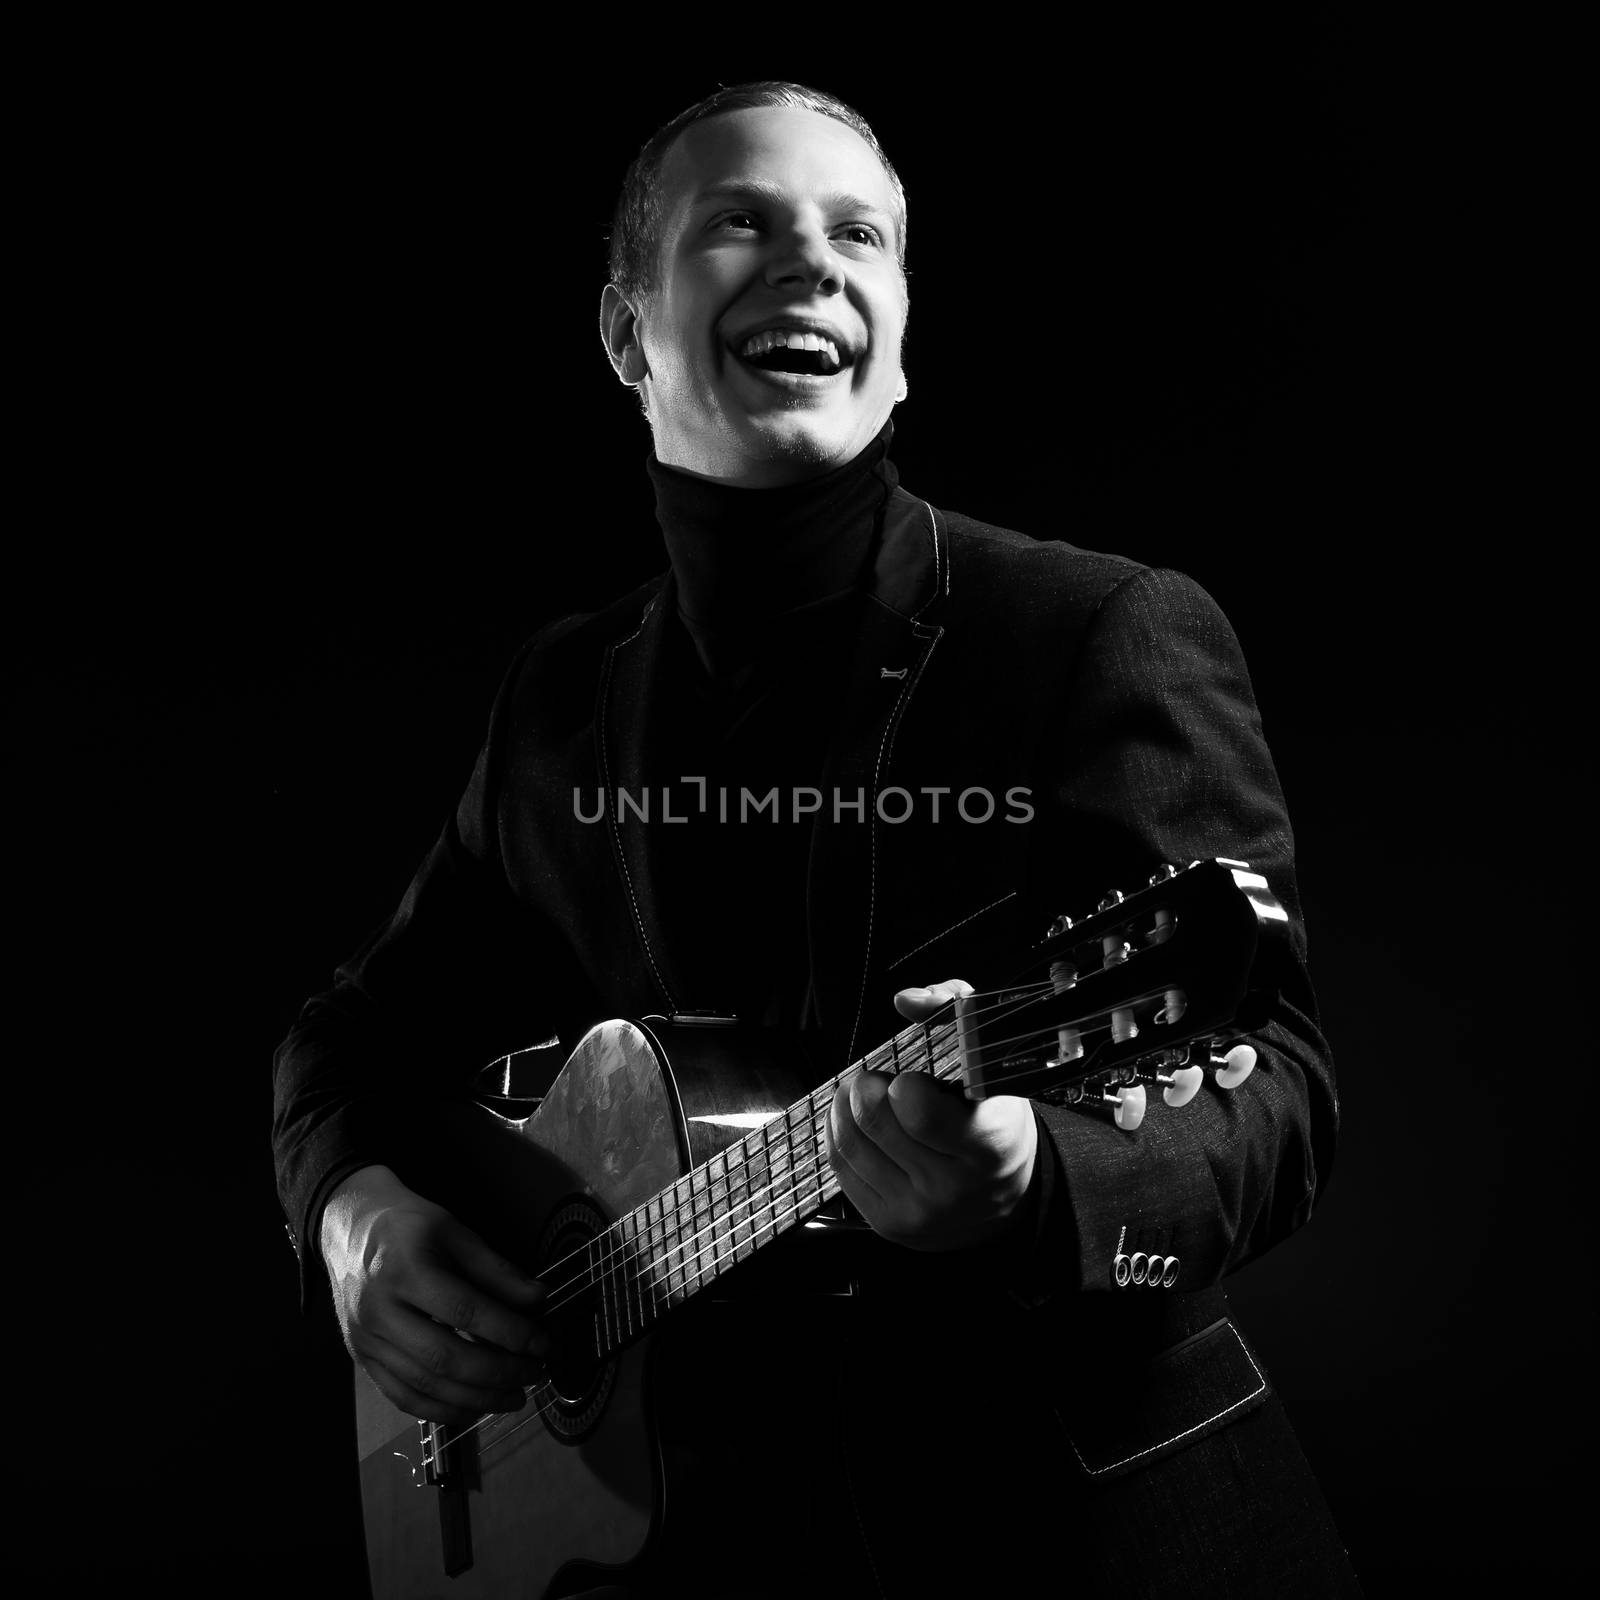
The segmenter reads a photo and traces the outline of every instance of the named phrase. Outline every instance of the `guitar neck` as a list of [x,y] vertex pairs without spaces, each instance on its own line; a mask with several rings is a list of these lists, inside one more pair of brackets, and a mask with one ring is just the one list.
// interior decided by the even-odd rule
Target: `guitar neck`
[[669,1310],[684,1303],[734,1267],[814,1215],[841,1192],[828,1164],[824,1129],[838,1084],[862,1069],[893,1073],[915,1070],[946,1077],[962,1055],[954,1023],[912,1025],[682,1177],[596,1235],[570,1263],[572,1276],[562,1275],[563,1291],[582,1291],[593,1312],[597,1356],[607,1357],[650,1329]]

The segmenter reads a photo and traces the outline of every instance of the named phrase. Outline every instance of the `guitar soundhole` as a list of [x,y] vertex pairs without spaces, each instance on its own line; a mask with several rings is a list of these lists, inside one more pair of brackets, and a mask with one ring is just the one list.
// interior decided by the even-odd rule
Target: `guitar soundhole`
[[546,1365],[555,1398],[545,1409],[544,1420],[550,1432],[565,1442],[576,1443],[588,1435],[599,1422],[616,1381],[618,1356],[601,1359],[597,1351],[595,1320],[596,1308],[592,1295],[574,1289],[574,1281],[588,1274],[588,1244],[607,1226],[603,1215],[585,1199],[573,1198],[549,1219],[539,1255],[546,1266],[539,1274],[546,1287],[553,1349]]

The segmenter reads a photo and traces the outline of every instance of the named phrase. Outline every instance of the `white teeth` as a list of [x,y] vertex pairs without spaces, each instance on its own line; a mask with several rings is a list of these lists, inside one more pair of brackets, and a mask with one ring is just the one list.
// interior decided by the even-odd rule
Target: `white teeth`
[[752,336],[743,343],[739,353],[746,358],[756,358],[777,347],[826,353],[834,367],[843,366],[836,343],[829,338],[812,333],[793,330],[768,330]]

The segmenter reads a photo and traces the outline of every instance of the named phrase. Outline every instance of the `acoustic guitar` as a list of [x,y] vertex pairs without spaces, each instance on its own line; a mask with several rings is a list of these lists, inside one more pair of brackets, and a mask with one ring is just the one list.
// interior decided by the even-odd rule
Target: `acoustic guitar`
[[1202,1089],[1206,1070],[1227,1091],[1252,1070],[1256,1052],[1235,1037],[1264,1021],[1275,999],[1274,970],[1287,916],[1263,878],[1238,861],[1216,860],[1163,869],[1135,894],[1112,893],[1085,919],[1057,918],[1009,985],[955,1002],[887,1040],[844,1071],[815,1084],[798,1049],[701,1016],[601,1022],[584,1036],[533,1114],[517,1121],[475,1106],[439,1123],[439,1143],[459,1155],[437,1198],[543,1281],[554,1351],[523,1409],[461,1426],[420,1423],[395,1410],[359,1372],[356,1399],[361,1491],[375,1600],[563,1595],[627,1577],[649,1554],[672,1504],[649,1404],[648,1363],[653,1329],[791,1231],[846,1224],[848,1211],[827,1161],[823,1128],[837,1084],[854,1071],[927,1072],[973,1100],[996,1094],[1027,1095],[1111,1117],[1130,1134],[1144,1117],[1149,1089],[1178,1109]]

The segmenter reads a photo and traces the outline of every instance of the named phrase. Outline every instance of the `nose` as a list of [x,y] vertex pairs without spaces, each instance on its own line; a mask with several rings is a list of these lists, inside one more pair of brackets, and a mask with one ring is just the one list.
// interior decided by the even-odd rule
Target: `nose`
[[797,222],[783,238],[768,267],[768,281],[775,287],[802,287],[814,293],[833,294],[841,292],[844,286],[842,263],[821,225]]

